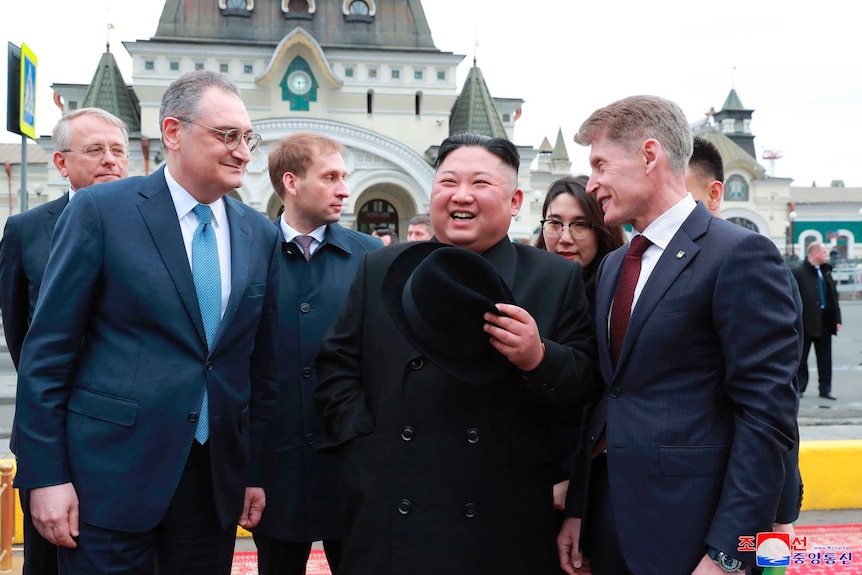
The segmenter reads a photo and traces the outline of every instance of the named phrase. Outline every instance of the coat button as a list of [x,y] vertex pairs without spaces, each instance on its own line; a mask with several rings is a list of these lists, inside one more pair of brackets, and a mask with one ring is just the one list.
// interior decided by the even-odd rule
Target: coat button
[[304,367],[302,370],[302,377],[307,378],[311,377],[312,373],[312,369],[309,367]]
[[207,371],[211,371],[213,370],[213,366],[212,362],[207,362],[206,365],[206,369]]
[[615,386],[611,388],[610,392],[610,396],[613,398],[617,398],[621,394],[621,390],[620,388]]
[[302,303],[301,305],[300,303],[300,310],[302,313],[306,313],[310,311],[311,307],[310,304],[306,303]]
[[416,358],[412,360],[408,364],[411,369],[416,370],[422,369],[423,365],[424,367],[424,362],[422,358]]
[[475,428],[471,428],[466,431],[466,436],[468,443],[473,444],[477,443],[479,440],[479,431]]
[[402,440],[409,442],[414,438],[415,434],[415,429],[410,426],[404,426],[402,430],[401,435]]
[[398,510],[402,515],[406,515],[410,513],[412,509],[412,503],[407,499],[402,499],[399,504]]
[[464,514],[467,518],[471,518],[475,517],[476,513],[476,507],[474,503],[467,503],[464,507]]
[[192,412],[188,414],[187,418],[189,422],[197,422],[198,420],[198,413],[194,412]]
[[315,440],[315,438],[313,434],[307,434],[305,438],[307,444],[310,445],[314,444]]

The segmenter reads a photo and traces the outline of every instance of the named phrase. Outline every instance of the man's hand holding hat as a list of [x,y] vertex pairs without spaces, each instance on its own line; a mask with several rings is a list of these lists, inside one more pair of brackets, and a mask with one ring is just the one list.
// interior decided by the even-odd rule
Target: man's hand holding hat
[[484,318],[486,322],[484,329],[491,337],[490,344],[522,372],[531,372],[538,367],[545,355],[545,348],[540,336],[537,325],[533,317],[525,309],[511,304],[499,303],[495,305],[500,314],[485,313]]

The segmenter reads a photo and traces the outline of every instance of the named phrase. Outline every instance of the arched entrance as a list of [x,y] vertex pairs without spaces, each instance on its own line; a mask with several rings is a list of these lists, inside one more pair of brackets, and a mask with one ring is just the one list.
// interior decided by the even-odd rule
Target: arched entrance
[[387,227],[393,230],[398,236],[399,232],[399,216],[395,207],[387,201],[382,199],[372,199],[361,206],[357,216],[357,230],[364,233],[371,234],[377,227]]

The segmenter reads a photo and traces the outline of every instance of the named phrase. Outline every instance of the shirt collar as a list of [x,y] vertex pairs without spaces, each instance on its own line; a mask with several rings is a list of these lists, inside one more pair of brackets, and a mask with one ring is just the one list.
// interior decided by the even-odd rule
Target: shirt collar
[[[167,166],[163,169],[165,177],[177,214],[178,219],[181,220],[187,216],[200,202],[192,196],[173,178]],[[226,221],[226,214],[225,205],[221,197],[211,204],[203,204],[209,206],[212,211],[212,218],[214,227],[218,227]]]
[[683,198],[653,221],[643,232],[643,235],[655,245],[664,250],[689,216],[696,207],[696,202],[691,194],[687,193]]
[[[293,241],[295,237],[302,234],[285,222],[284,217],[280,217],[279,220],[281,230],[284,237],[285,241],[289,242]],[[322,244],[325,236],[327,226],[324,224],[315,229],[311,233],[307,234],[313,238],[318,242]]]

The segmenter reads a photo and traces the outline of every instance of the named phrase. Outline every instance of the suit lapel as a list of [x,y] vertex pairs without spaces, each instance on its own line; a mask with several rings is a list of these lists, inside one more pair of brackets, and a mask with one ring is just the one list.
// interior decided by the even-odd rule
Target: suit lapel
[[617,366],[617,373],[626,360],[644,325],[656,306],[686,267],[693,261],[701,249],[696,241],[706,232],[711,215],[702,205],[698,206],[683,223],[664,251],[652,272],[639,297],[632,314]]
[[46,235],[49,245],[58,219],[63,210],[67,206],[69,196],[68,191],[65,195],[50,203],[45,217],[43,221],[43,228]]
[[230,230],[231,268],[231,294],[223,317],[213,343],[213,350],[217,347],[225,330],[229,328],[245,293],[248,281],[249,269],[249,263],[252,259],[252,237],[250,225],[246,220],[242,211],[234,204],[235,200],[226,196],[222,199],[226,205],[226,213]]
[[627,251],[627,246],[610,253],[601,264],[597,271],[596,286],[596,315],[595,319],[597,343],[600,349],[599,358],[600,369],[606,382],[611,382],[614,370],[609,343],[608,320],[614,292],[621,270],[623,260]]
[[145,179],[143,187],[139,193],[142,197],[138,204],[139,211],[151,235],[152,239],[202,342],[206,347],[206,337],[203,325],[196,291],[175,207],[164,177],[162,169]]

